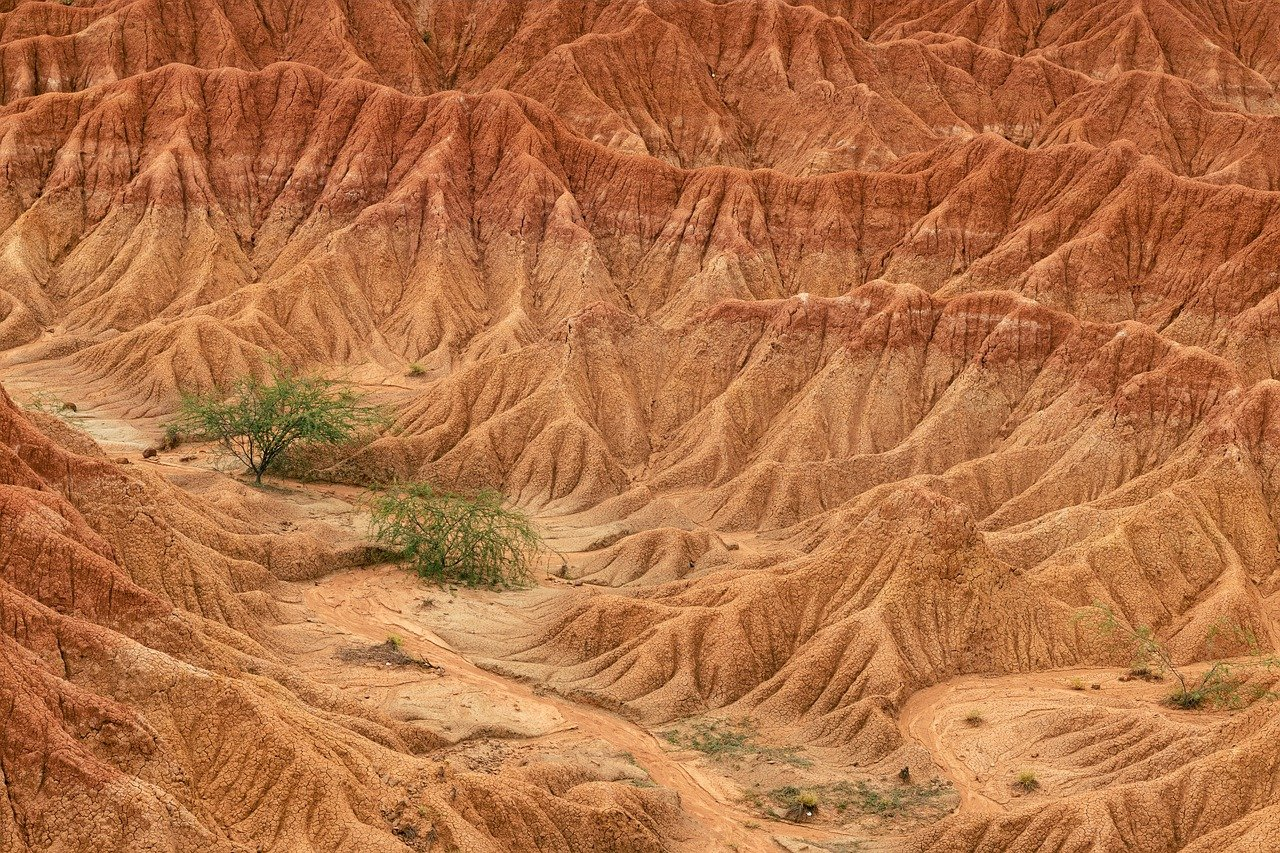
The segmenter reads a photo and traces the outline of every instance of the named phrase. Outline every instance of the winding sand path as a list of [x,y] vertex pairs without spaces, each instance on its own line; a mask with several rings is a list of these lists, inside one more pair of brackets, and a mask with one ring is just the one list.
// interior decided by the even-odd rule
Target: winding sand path
[[700,826],[701,833],[689,849],[779,852],[774,836],[801,837],[818,841],[854,841],[854,836],[817,828],[770,821],[735,802],[730,785],[682,762],[678,753],[670,752],[651,732],[607,710],[537,692],[531,685],[481,668],[451,646],[412,613],[415,602],[421,598],[425,588],[410,575],[391,566],[343,572],[304,588],[303,603],[318,619],[372,643],[380,643],[392,632],[404,638],[405,649],[443,667],[449,677],[459,679],[490,695],[514,700],[525,706],[546,706],[561,716],[568,725],[533,742],[561,735],[565,730],[574,730],[586,738],[598,738],[631,755],[656,784],[679,794],[682,809]]
[[952,744],[942,737],[943,709],[954,704],[959,687],[972,679],[955,679],[917,692],[910,697],[899,715],[899,725],[905,739],[918,743],[928,749],[935,762],[939,764],[961,798],[959,810],[987,814],[1001,812],[1004,806],[982,793],[977,775],[969,764],[958,755]]

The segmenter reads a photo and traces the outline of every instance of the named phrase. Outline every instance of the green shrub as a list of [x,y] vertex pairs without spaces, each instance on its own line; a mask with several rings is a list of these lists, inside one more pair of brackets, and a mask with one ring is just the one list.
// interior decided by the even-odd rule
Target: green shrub
[[440,491],[427,484],[413,483],[390,488],[375,494],[370,501],[376,539],[396,551],[401,559],[421,577],[437,582],[454,581],[473,586],[509,586],[526,582],[542,549],[541,539],[528,517],[518,510],[505,506],[501,495],[489,489],[470,496]]
[[[1236,674],[1236,666],[1220,660],[1214,662],[1196,678],[1175,664],[1169,650],[1156,638],[1153,629],[1144,625],[1130,626],[1119,619],[1111,608],[1098,602],[1077,614],[1076,620],[1091,619],[1101,635],[1118,637],[1131,648],[1130,676],[1158,682],[1166,675],[1171,676],[1174,682],[1173,690],[1164,701],[1169,705],[1186,711],[1209,707],[1238,707],[1271,695],[1259,689],[1253,696],[1244,690],[1245,679]],[[1206,647],[1212,649],[1221,634],[1228,634],[1239,644],[1249,649],[1250,655],[1240,666],[1248,670],[1276,669],[1280,662],[1273,654],[1264,653],[1253,633],[1241,626],[1225,621],[1219,621],[1210,627],[1204,638]]]
[[219,442],[228,452],[254,472],[256,482],[260,484],[263,475],[284,452],[295,445],[333,445],[350,441],[360,430],[383,420],[382,414],[375,408],[364,406],[356,393],[341,383],[319,378],[297,376],[277,365],[269,382],[250,377],[239,379],[229,388],[205,394],[183,394],[179,418],[174,426],[183,433],[203,436]]
[[1014,787],[1026,793],[1030,793],[1038,790],[1041,786],[1036,776],[1033,772],[1024,770],[1018,773],[1013,783]]

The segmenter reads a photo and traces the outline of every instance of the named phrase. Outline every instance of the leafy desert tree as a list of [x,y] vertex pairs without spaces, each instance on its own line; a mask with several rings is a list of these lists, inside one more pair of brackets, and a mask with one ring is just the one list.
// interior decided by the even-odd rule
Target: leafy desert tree
[[515,585],[529,580],[535,560],[543,551],[542,541],[528,517],[518,510],[506,506],[501,495],[494,490],[484,490],[470,496],[438,490],[425,483],[408,483],[375,492],[370,501],[376,539],[398,552],[400,558],[421,577],[438,582],[454,581],[473,586]]
[[1244,692],[1245,681],[1236,669],[1275,669],[1280,663],[1275,657],[1264,652],[1251,632],[1240,626],[1224,621],[1212,625],[1205,636],[1205,646],[1212,649],[1218,637],[1227,633],[1250,650],[1248,659],[1237,665],[1223,660],[1216,660],[1198,676],[1187,673],[1175,663],[1171,654],[1148,625],[1131,626],[1119,619],[1111,608],[1096,601],[1092,606],[1079,612],[1075,619],[1089,622],[1104,636],[1117,637],[1131,649],[1131,672],[1144,675],[1149,673],[1173,678],[1176,685],[1166,701],[1169,705],[1184,709],[1197,709],[1205,706],[1234,707],[1268,695],[1263,691],[1247,697]]
[[204,394],[183,394],[177,427],[184,434],[203,436],[217,441],[230,453],[254,472],[257,483],[261,483],[263,475],[288,448],[302,444],[336,445],[350,441],[359,431],[382,421],[384,416],[377,408],[364,405],[359,395],[343,383],[316,377],[300,376],[276,365],[269,380],[247,377],[239,379],[229,387]]

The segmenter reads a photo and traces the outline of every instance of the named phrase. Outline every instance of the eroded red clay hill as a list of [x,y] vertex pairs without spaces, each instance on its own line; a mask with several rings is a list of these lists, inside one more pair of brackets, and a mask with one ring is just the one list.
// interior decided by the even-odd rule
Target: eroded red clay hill
[[[588,554],[572,567],[590,582],[544,601],[530,630],[495,629],[476,646],[496,667],[655,725],[707,713],[754,720],[775,742],[813,744],[863,768],[927,743],[939,769],[965,785],[960,813],[898,844],[929,850],[1270,849],[1278,837],[1273,703],[1191,724],[1143,696],[1098,709],[1017,692],[998,730],[1056,783],[1017,803],[993,798],[980,742],[954,724],[973,675],[1035,681],[1039,672],[1128,662],[1072,616],[1095,600],[1156,631],[1183,663],[1246,650],[1205,644],[1224,619],[1276,648],[1280,323],[1280,6],[1243,0],[708,2],[701,0],[473,3],[79,0],[0,4],[0,342],[6,379],[69,388],[128,417],[169,412],[180,388],[205,387],[283,359],[382,386],[399,414],[388,434],[327,471],[348,483],[404,477],[501,488]],[[466,849],[662,849],[696,838],[662,795],[571,775],[436,780],[432,738],[292,678],[267,634],[282,617],[270,583],[350,560],[305,536],[275,536],[152,475],[52,443],[5,403],[1,704],[12,709],[1,749],[10,811],[0,810],[0,851],[129,839],[158,848],[404,849],[386,810],[418,802],[439,834]]]

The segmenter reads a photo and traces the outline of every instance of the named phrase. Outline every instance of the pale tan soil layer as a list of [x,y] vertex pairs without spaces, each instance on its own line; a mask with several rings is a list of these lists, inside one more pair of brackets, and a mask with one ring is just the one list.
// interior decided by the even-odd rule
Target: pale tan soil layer
[[[762,752],[719,758],[680,754],[654,734],[711,720],[748,724],[761,749],[799,749],[814,762],[795,778],[814,787],[944,779],[955,814],[821,817],[794,834],[817,843],[927,850],[1269,850],[1280,846],[1280,710],[1269,700],[1237,712],[1171,712],[1159,703],[1167,687],[1116,680],[1129,655],[1073,618],[1094,600],[1155,631],[1183,665],[1247,651],[1210,630],[1228,621],[1277,648],[1280,538],[1280,4],[1255,0],[736,0],[531,0],[527,2],[76,0],[0,4],[0,378],[16,397],[77,404],[65,417],[103,442],[107,457],[57,419],[0,409],[0,720],[0,849],[646,849],[765,844],[780,833],[747,792],[787,785]],[[271,357],[356,381],[396,412],[393,426],[365,448],[312,461],[342,486],[284,496],[242,489],[195,449],[140,464],[179,392],[260,370]],[[414,610],[407,582],[367,564],[355,485],[399,477],[501,489],[540,520],[558,553],[535,591]],[[392,630],[444,671],[361,663]],[[1015,797],[1011,777],[1035,771],[1040,790]]]

